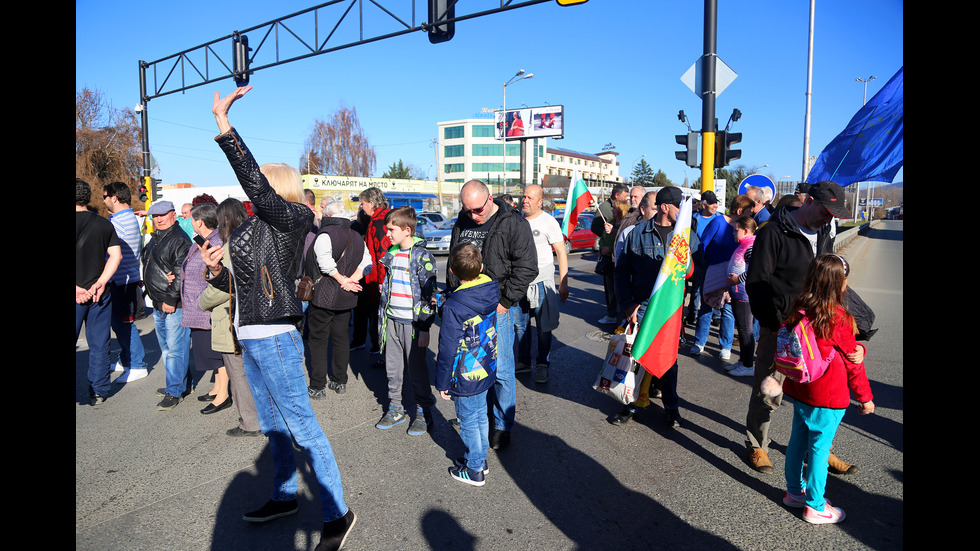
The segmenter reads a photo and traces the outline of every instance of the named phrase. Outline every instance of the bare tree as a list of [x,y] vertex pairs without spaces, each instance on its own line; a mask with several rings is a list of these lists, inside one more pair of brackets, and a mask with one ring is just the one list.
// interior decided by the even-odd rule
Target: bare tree
[[355,108],[348,109],[342,105],[329,121],[325,122],[317,119],[313,129],[304,146],[304,152],[300,159],[300,168],[311,174],[370,177],[374,171],[376,163],[376,156],[359,123]]
[[[142,170],[142,156],[141,131],[136,114],[132,109],[115,110],[100,91],[84,88],[76,94],[76,177],[86,180],[93,186],[93,197],[101,197],[101,185],[115,181],[121,181],[128,184],[134,193]],[[95,201],[101,212],[105,208],[101,201]]]

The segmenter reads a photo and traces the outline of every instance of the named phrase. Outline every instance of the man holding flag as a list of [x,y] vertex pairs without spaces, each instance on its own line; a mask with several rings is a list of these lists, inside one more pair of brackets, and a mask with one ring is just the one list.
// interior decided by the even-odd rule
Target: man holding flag
[[649,212],[649,203],[655,200],[655,212],[651,218],[639,223],[629,234],[615,268],[615,285],[620,307],[629,324],[636,324],[639,329],[630,353],[646,370],[636,401],[610,420],[613,425],[623,425],[634,416],[638,407],[645,407],[648,403],[649,386],[653,377],[659,380],[668,428],[680,427],[679,398],[677,391],[677,356],[680,333],[684,323],[682,315],[685,279],[692,273],[694,257],[700,253],[700,243],[695,232],[691,231],[691,199],[684,200],[680,188],[668,186],[655,193],[648,193],[641,202],[641,208]]

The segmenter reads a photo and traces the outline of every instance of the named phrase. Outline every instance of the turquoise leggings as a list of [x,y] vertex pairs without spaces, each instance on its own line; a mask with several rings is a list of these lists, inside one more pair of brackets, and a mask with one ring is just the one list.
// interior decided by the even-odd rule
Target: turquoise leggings
[[[792,432],[786,453],[785,474],[787,489],[790,493],[798,494],[805,491],[807,505],[817,511],[823,511],[825,502],[824,495],[828,473],[828,460],[833,439],[846,410],[815,407],[794,401],[794,410]],[[803,465],[808,453],[809,458],[806,470]]]

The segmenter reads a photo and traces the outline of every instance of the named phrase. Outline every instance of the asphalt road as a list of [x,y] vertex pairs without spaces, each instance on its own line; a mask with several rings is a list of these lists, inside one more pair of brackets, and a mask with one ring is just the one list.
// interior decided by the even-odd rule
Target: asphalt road
[[[536,385],[531,374],[518,376],[517,424],[510,449],[489,453],[487,484],[479,489],[453,481],[446,470],[464,448],[448,419],[455,417],[452,403],[439,400],[433,432],[413,438],[400,429],[376,430],[386,398],[386,379],[365,350],[352,353],[349,392],[312,403],[338,458],[347,503],[359,517],[346,550],[581,549],[585,550],[668,549],[903,549],[904,446],[903,441],[903,221],[884,221],[843,251],[853,265],[850,283],[876,311],[878,332],[869,343],[867,366],[877,408],[873,416],[860,416],[854,407],[846,413],[833,447],[838,456],[861,467],[858,475],[829,477],[826,496],[848,513],[842,525],[812,527],[781,503],[785,446],[789,438],[792,407],[787,403],[774,414],[772,458],[777,473],[762,476],[744,463],[744,423],[751,380],[731,378],[723,371],[714,330],[704,355],[696,359],[681,351],[679,383],[683,427],[666,430],[659,400],[622,428],[607,423],[621,406],[591,389],[609,334],[594,322],[604,314],[601,279],[592,272],[596,257],[588,251],[572,253],[572,293],[564,308],[552,355],[551,381]],[[109,400],[98,408],[87,405],[87,350],[83,337],[76,345],[76,550],[313,549],[321,527],[318,490],[305,463],[300,468],[300,513],[259,526],[243,522],[240,515],[261,505],[270,497],[272,471],[266,438],[229,438],[224,432],[236,424],[235,408],[205,417],[196,396],[211,389],[207,381],[171,412],[157,412],[155,390],[165,385],[151,319],[138,322],[150,362],[156,365],[147,379],[114,387]]]

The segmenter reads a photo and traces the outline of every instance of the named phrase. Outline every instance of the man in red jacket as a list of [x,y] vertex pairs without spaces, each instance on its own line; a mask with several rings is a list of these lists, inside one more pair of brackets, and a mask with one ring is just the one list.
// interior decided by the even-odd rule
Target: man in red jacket
[[357,306],[354,311],[354,330],[351,351],[363,349],[367,343],[367,331],[370,331],[372,343],[371,354],[380,354],[380,341],[378,333],[378,310],[381,284],[385,278],[385,269],[379,262],[391,245],[385,226],[385,218],[390,210],[387,200],[382,191],[374,186],[361,192],[359,196],[361,210],[370,220],[365,229],[365,242],[372,259],[372,267],[365,277],[362,291],[359,295]]

